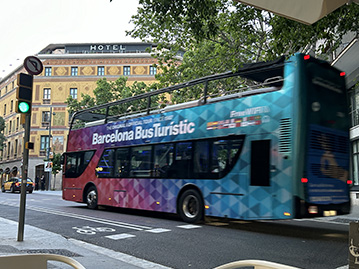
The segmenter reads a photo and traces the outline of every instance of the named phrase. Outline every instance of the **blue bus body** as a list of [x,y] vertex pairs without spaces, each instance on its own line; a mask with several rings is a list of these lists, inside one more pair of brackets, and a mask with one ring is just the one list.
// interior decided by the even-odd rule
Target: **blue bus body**
[[[71,130],[68,139],[67,151],[65,155],[66,167],[70,164],[86,164],[84,168],[71,175],[65,168],[63,182],[63,199],[79,202],[88,202],[91,193],[96,195],[95,205],[106,205],[174,213],[179,213],[185,221],[194,222],[199,220],[197,214],[191,215],[191,206],[200,207],[201,215],[250,220],[259,219],[285,219],[305,216],[311,212],[316,216],[326,214],[344,214],[350,211],[348,176],[349,168],[349,125],[344,77],[340,77],[340,72],[324,62],[311,58],[304,61],[304,55],[298,54],[285,61],[283,86],[243,92],[208,99],[204,102],[188,102],[188,108],[177,109],[169,107],[157,112],[131,118],[123,117],[115,121],[101,121],[102,124]],[[167,158],[174,167],[175,174],[156,175],[158,162],[164,163],[163,158]],[[186,143],[187,148],[181,152],[188,151],[191,161],[179,169],[185,158],[176,153]],[[170,152],[157,153],[161,147]],[[201,152],[205,161],[199,165]],[[139,170],[139,159],[145,167]],[[198,203],[191,204],[192,198]],[[215,163],[223,159],[223,164]],[[201,175],[200,169],[206,170]],[[181,171],[188,171],[182,176]],[[86,152],[91,152],[86,158]],[[223,152],[229,156],[223,157]]]

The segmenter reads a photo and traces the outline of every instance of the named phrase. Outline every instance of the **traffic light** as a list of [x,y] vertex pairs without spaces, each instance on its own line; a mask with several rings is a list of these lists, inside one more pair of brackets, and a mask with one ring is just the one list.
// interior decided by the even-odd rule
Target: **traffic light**
[[31,113],[32,94],[33,76],[31,75],[26,74],[22,73],[19,73],[17,78],[17,82],[18,86],[16,90],[16,99],[17,97],[15,111],[17,113]]

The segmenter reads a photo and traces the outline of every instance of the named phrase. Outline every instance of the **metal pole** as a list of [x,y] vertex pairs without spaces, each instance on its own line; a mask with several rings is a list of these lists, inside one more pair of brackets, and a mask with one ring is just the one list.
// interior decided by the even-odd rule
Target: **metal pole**
[[26,198],[26,190],[28,174],[28,159],[29,151],[26,146],[27,142],[29,142],[30,132],[30,127],[31,115],[30,113],[25,115],[25,126],[24,124],[25,129],[24,139],[23,156],[23,160],[21,184],[21,194],[20,201],[19,218],[18,233],[18,237],[17,241],[23,241],[24,233],[25,214]]
[[[51,144],[50,140],[51,142],[51,133],[52,117],[52,107],[50,107],[50,111],[49,124],[49,133],[48,138],[49,136],[48,142],[47,159],[49,162],[50,160],[50,156]],[[51,189],[51,172],[47,172],[48,176],[48,185],[46,187],[47,190]]]

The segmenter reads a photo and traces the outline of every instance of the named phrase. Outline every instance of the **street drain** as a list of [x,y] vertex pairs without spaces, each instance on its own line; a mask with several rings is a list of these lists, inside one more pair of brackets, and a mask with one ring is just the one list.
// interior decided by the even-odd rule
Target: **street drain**
[[26,250],[21,250],[29,254],[54,254],[61,255],[69,257],[82,257],[82,256],[76,253],[69,251],[65,249],[33,249],[29,250],[30,249]]

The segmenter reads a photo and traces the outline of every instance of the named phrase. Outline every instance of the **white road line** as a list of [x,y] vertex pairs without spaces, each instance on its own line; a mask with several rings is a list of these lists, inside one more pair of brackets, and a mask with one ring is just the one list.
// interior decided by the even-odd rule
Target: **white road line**
[[183,225],[177,226],[178,228],[187,229],[191,229],[200,228],[203,226],[195,225],[187,224],[189,225]]
[[117,240],[122,239],[126,239],[136,237],[136,235],[135,235],[124,233],[120,234],[118,234],[106,236],[105,237],[110,239]]
[[[78,219],[85,220],[97,223],[105,224],[114,226],[124,228],[140,231],[145,230],[149,230],[153,229],[153,227],[145,226],[115,221],[109,220],[105,220],[89,216],[65,212],[61,211],[57,211],[52,209],[39,207],[30,206],[26,206],[27,209],[50,214],[57,215],[74,218]],[[6,203],[0,202],[0,204],[3,204],[16,207],[20,206],[17,204]]]
[[[349,223],[340,222],[336,222],[335,220],[315,219],[292,219],[295,221],[301,222],[308,221],[315,222],[328,223],[332,224],[345,225],[349,225]],[[353,221],[355,221],[354,219]]]
[[170,267],[168,267],[158,264],[142,259],[131,256],[124,253],[114,251],[110,249],[105,248],[74,239],[69,239],[69,241],[77,245],[90,250],[98,253],[102,255],[106,255],[107,256],[135,266],[142,268],[166,269],[170,269]]
[[157,229],[146,230],[146,232],[155,233],[160,233],[172,231],[169,229],[159,228],[155,228]]

